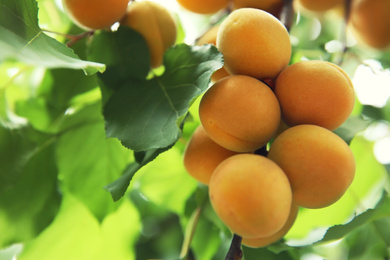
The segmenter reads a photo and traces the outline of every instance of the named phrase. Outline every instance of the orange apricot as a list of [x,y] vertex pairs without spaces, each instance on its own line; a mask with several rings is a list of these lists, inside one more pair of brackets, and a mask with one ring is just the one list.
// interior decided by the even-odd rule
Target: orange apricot
[[162,65],[164,52],[175,43],[177,35],[177,29],[175,21],[169,10],[160,4],[150,1],[138,1],[130,3],[126,15],[121,21],[121,25],[127,26],[133,29],[142,35],[146,41],[150,52],[152,68],[158,67]]
[[200,120],[207,134],[217,143],[227,149],[238,152],[252,152],[266,144],[279,127],[280,119],[280,108],[277,100],[274,94],[266,84],[252,77],[241,75],[234,75],[225,78],[217,82],[208,89],[200,101],[199,110],[199,114]]
[[245,238],[252,238],[268,236],[273,234],[282,228],[285,224],[289,215],[292,201],[290,184],[285,174],[275,163],[263,156],[252,154],[239,154],[228,158],[221,163],[215,170],[210,180],[209,187],[209,194],[211,203],[216,213],[224,224],[233,232]]
[[62,2],[65,10],[74,23],[75,23],[80,27],[87,30],[94,30],[103,29],[111,26],[118,21],[125,15],[129,0],[114,0],[110,1],[102,0],[63,0]]
[[240,8],[232,12],[221,24],[217,38],[217,47],[224,57],[225,65],[226,70],[231,74],[247,75],[255,78],[262,79],[269,78],[273,79],[289,64],[291,53],[291,46],[289,34],[284,25],[275,17],[269,13],[260,9],[248,8]]
[[209,14],[217,12],[227,7],[230,1],[228,0],[215,0],[211,1],[207,0],[195,0],[197,1],[191,0],[177,0],[177,1],[181,6],[190,11],[195,13],[202,14]]
[[255,238],[250,239],[246,238],[242,238],[242,244],[248,247],[257,248],[264,247],[272,244],[278,241],[284,237],[288,232],[294,224],[297,217],[299,208],[296,204],[292,203],[290,213],[288,218],[286,222],[282,228],[278,231],[270,236]]
[[233,0],[233,9],[246,8],[255,8],[263,10],[268,12],[272,14],[277,17],[278,17],[280,13],[283,6],[283,0]]
[[358,0],[352,2],[352,5],[349,22],[349,26],[352,30],[352,32],[356,37],[358,41],[363,43],[371,47],[379,49],[383,49],[390,46],[390,0]]
[[304,8],[311,11],[320,12],[326,11],[341,5],[344,4],[345,0],[325,0],[327,1],[321,0],[298,0],[299,4]]
[[[216,41],[218,32],[220,26],[219,24],[213,26],[198,39],[197,44],[197,45],[210,44],[216,45]],[[223,67],[215,71],[211,77],[211,81],[214,82],[215,82],[230,75],[226,70],[224,67]]]
[[188,173],[194,178],[200,182],[204,184],[208,185],[210,179],[212,174],[215,169],[222,161],[231,156],[237,154],[237,153],[226,149],[217,144],[209,138],[201,125],[200,124],[194,132],[191,138],[186,147],[183,158],[184,165]]
[[280,73],[275,84],[275,93],[279,101],[281,108],[283,120],[289,125],[308,124],[315,124],[333,130],[340,126],[349,116],[353,109],[355,101],[355,95],[352,82],[348,75],[338,66],[329,62],[317,60],[311,61],[303,61],[292,64]]
[[290,128],[281,133],[270,146],[268,157],[270,159],[280,166],[287,176],[291,184],[293,196],[293,200],[297,205],[308,208],[320,208],[328,206],[336,202],[347,190],[354,178],[355,172],[355,161],[354,156],[349,146],[338,136],[328,129],[313,125],[299,125]]

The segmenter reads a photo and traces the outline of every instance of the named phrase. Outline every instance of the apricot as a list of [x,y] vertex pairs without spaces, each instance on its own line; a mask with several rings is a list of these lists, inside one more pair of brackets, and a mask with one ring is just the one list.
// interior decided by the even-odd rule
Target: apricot
[[288,65],[291,55],[291,45],[288,31],[278,19],[269,13],[260,9],[248,8],[240,8],[232,12],[221,24],[217,38],[217,47],[224,57],[225,65],[226,70],[231,74],[245,75],[260,79],[269,78],[273,79]]
[[66,12],[75,24],[84,29],[89,30],[94,30],[103,29],[111,26],[118,21],[125,15],[129,0],[113,0],[109,1],[105,0],[62,0],[63,5]]
[[356,36],[357,40],[371,47],[379,49],[383,49],[390,46],[390,0],[358,0],[352,2],[352,6],[350,15],[349,26],[352,30],[352,33]]
[[163,55],[168,48],[175,44],[177,32],[176,22],[168,9],[158,3],[150,1],[136,1],[129,4],[129,6],[126,15],[121,21],[121,25],[127,26],[133,29],[142,35],[146,41],[150,52],[151,60],[151,67],[153,68],[161,66],[163,61]]
[[249,238],[243,238],[241,243],[248,247],[257,248],[264,247],[272,244],[278,241],[284,237],[288,232],[294,224],[298,214],[299,207],[293,203],[292,204],[289,216],[286,222],[282,228],[280,230],[273,234],[269,236],[257,238],[247,239]]
[[266,84],[252,77],[241,75],[234,75],[225,78],[217,82],[208,89],[200,101],[199,110],[199,114],[200,120],[207,134],[217,143],[227,149],[238,152],[252,152],[266,144],[279,127],[280,119],[280,108],[277,100],[274,94]]
[[207,0],[196,0],[198,1],[190,0],[177,0],[178,3],[183,7],[189,11],[200,14],[209,14],[217,12],[227,7],[230,1],[231,0],[215,0],[211,1]]
[[355,161],[354,156],[349,146],[338,136],[325,128],[313,125],[299,125],[290,128],[281,133],[270,146],[268,157],[270,159],[280,166],[287,176],[291,184],[293,196],[293,200],[297,205],[308,208],[320,208],[328,206],[336,202],[347,190],[354,178],[355,172]]
[[184,165],[188,173],[194,178],[200,182],[204,184],[208,185],[210,179],[212,174],[215,169],[222,161],[231,156],[237,154],[237,153],[226,149],[217,144],[209,138],[201,125],[200,124],[194,132],[190,140],[187,145],[185,150],[183,159]]
[[333,130],[340,126],[350,115],[354,107],[355,99],[354,87],[350,78],[339,66],[329,62],[317,60],[311,61],[302,61],[292,64],[280,73],[276,80],[275,87],[275,93],[279,101],[281,108],[283,120],[290,126],[301,124],[315,124]]
[[[213,26],[198,39],[197,44],[197,45],[210,44],[216,45],[216,41],[218,32],[220,25],[218,24]],[[211,79],[212,82],[215,82],[230,75],[223,66],[222,68],[219,69],[212,74]]]
[[263,10],[268,12],[277,17],[280,15],[281,10],[283,6],[283,0],[233,0],[233,9],[248,8],[255,8]]
[[304,8],[311,11],[320,12],[326,11],[341,5],[345,3],[345,0],[325,0],[327,1],[321,0],[298,0],[299,4]]
[[246,238],[252,238],[269,236],[280,230],[287,221],[290,211],[292,200],[292,195],[290,185],[288,179],[282,170],[275,163],[263,156],[251,154],[239,154],[228,158],[221,163],[215,170],[210,180],[209,187],[209,195],[212,206],[216,213],[224,224],[234,233]]

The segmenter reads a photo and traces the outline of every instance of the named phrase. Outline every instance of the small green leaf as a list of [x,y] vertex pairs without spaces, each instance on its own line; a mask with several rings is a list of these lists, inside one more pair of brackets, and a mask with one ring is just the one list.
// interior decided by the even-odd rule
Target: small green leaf
[[86,74],[93,74],[99,71],[102,72],[105,68],[104,64],[80,60],[74,52],[64,44],[48,36],[39,28],[37,16],[38,10],[36,1],[22,0],[15,1],[13,0],[1,0],[0,5],[0,62],[11,59],[20,61],[30,65],[41,66],[48,68],[60,68],[83,69]]
[[143,81],[137,80],[130,81],[112,95],[105,105],[103,112],[106,120],[106,129],[108,137],[116,137],[128,148],[138,151],[163,148],[175,143],[181,134],[178,120],[183,118],[186,114],[193,101],[208,89],[211,74],[222,66],[222,56],[213,45],[209,45],[192,47],[184,44],[173,47],[166,52],[164,63],[165,71],[162,76]]
[[340,127],[333,131],[340,137],[349,144],[350,144],[352,140],[357,133],[362,131],[366,129],[372,122],[373,121],[369,119],[365,119],[360,116],[352,116],[345,121]]

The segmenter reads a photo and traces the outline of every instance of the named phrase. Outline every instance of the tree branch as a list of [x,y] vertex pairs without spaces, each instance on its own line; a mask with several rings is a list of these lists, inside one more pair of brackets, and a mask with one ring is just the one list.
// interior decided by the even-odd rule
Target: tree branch
[[241,260],[243,255],[241,248],[241,244],[242,238],[239,236],[235,234],[234,234],[229,250],[226,256],[225,260]]

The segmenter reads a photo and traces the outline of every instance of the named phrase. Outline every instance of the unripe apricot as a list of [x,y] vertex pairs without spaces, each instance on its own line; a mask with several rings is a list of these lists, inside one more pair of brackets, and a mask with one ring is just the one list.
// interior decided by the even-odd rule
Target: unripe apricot
[[112,26],[113,24],[117,22],[125,15],[129,0],[113,0],[109,1],[105,0],[63,0],[62,2],[66,12],[75,23],[82,28],[89,30],[91,29],[95,30],[102,29]]
[[138,1],[130,3],[126,15],[121,21],[121,25],[127,26],[133,29],[142,35],[146,41],[150,52],[151,60],[151,65],[153,68],[158,67],[162,64],[164,52],[171,46],[175,44],[177,33],[176,23],[170,12],[163,6],[155,2],[149,1]]
[[274,15],[275,16],[279,16],[280,13],[283,6],[283,0],[233,0],[233,9],[248,8],[254,8],[263,10],[268,12]]
[[298,214],[299,207],[295,204],[293,203],[291,207],[290,213],[288,218],[286,222],[282,228],[280,230],[273,234],[269,236],[257,238],[247,239],[249,238],[242,238],[242,244],[243,244],[248,247],[257,248],[264,247],[272,244],[278,241],[286,235],[293,225],[294,224]]
[[[216,45],[216,41],[218,32],[220,25],[218,24],[219,25],[215,25],[212,27],[198,39],[197,44],[197,45],[210,44]],[[212,74],[211,79],[212,82],[215,82],[230,75],[223,66],[222,68],[219,69]]]
[[312,11],[320,12],[329,10],[333,8],[343,4],[346,1],[344,0],[298,0],[299,4],[306,9]]
[[289,182],[286,176],[280,168],[275,163],[263,156],[251,154],[239,154],[228,158],[221,163],[215,170],[210,180],[209,189],[210,201],[216,213],[225,225],[233,232],[245,238],[252,238],[269,236],[275,233],[284,226],[289,216],[291,205],[291,190]]
[[356,0],[358,1],[353,1],[350,16],[349,24],[352,29],[353,34],[356,36],[357,40],[362,42],[374,48],[382,49],[388,47],[390,44],[390,0]]
[[353,180],[355,173],[355,163],[354,156],[349,146],[338,136],[332,132],[324,128],[313,125],[298,125],[290,128],[281,133],[274,141],[271,146],[267,157],[280,166],[287,176],[291,184],[293,195],[293,200],[297,205],[308,208],[320,208],[328,206],[334,203],[341,198],[348,188]]
[[227,149],[238,152],[252,152],[266,144],[279,127],[280,119],[280,110],[278,102],[274,94],[266,84],[252,77],[240,75],[233,75],[225,78],[217,82],[207,90],[200,102],[199,111],[200,120],[205,130],[214,141]]
[[295,63],[291,65],[281,72],[276,80],[275,89],[275,93],[279,101],[281,108],[283,120],[289,125],[308,124],[315,124],[333,130],[340,126],[349,116],[353,109],[355,101],[355,96],[352,82],[348,76],[341,68],[334,64],[329,62],[317,60],[313,61],[303,61]]
[[290,60],[291,52],[291,45],[288,32],[284,26],[279,20],[269,13],[259,9],[249,8],[241,8],[232,12],[221,24],[217,38],[217,47],[224,57],[225,65],[226,70],[231,74],[247,75],[260,79],[269,78],[273,79],[287,66]]
[[190,11],[195,13],[202,14],[209,14],[217,12],[222,9],[227,7],[229,3],[229,0],[211,0],[213,1],[207,0],[195,0],[197,1],[191,0],[177,0],[177,1],[181,6]]
[[212,174],[215,169],[222,161],[231,156],[237,154],[237,153],[226,149],[217,144],[212,140],[208,136],[201,125],[194,131],[194,132],[189,142],[186,147],[183,159],[184,165],[188,173],[197,180],[202,183],[208,185],[210,179]]

